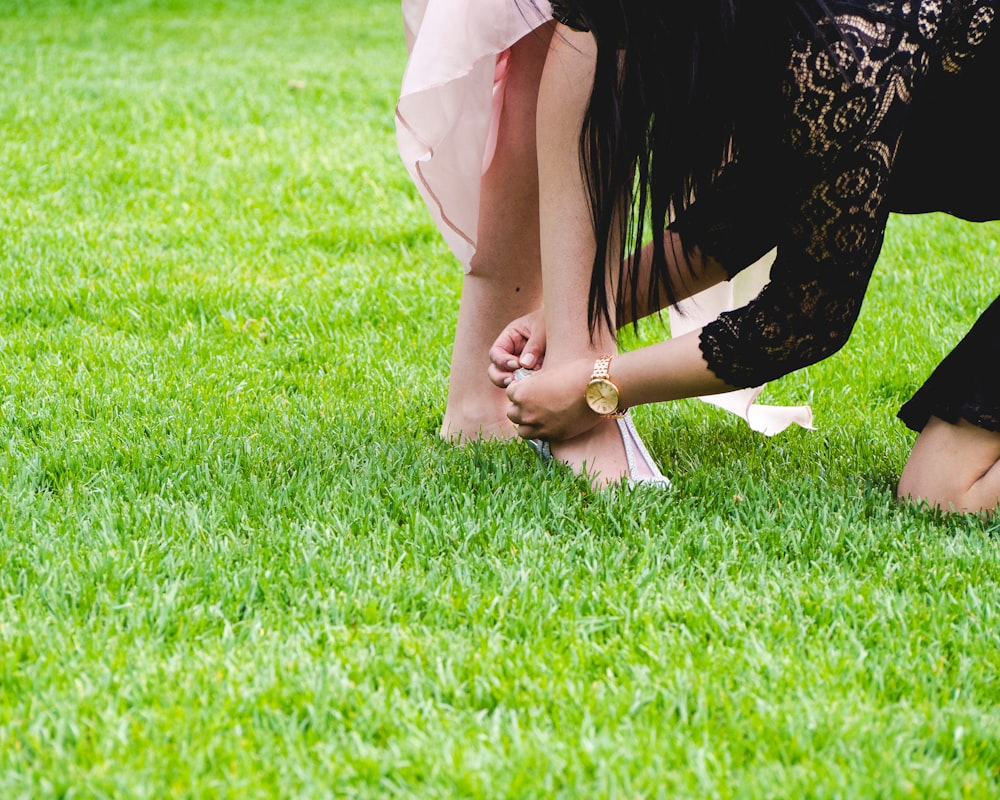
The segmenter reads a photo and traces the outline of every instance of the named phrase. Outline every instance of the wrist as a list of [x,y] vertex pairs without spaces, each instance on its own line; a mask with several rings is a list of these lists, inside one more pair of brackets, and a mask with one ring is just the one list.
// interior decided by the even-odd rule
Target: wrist
[[620,388],[611,378],[611,363],[615,356],[613,354],[598,358],[594,363],[592,374],[584,392],[584,397],[587,404],[594,413],[606,418],[621,418],[627,413],[628,407],[623,403]]

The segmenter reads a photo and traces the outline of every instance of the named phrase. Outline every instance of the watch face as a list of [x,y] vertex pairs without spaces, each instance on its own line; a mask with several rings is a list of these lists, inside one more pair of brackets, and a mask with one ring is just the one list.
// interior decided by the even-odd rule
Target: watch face
[[617,409],[619,404],[619,394],[617,389],[611,382],[599,379],[592,381],[588,384],[585,397],[590,408],[597,413],[603,415],[613,414]]

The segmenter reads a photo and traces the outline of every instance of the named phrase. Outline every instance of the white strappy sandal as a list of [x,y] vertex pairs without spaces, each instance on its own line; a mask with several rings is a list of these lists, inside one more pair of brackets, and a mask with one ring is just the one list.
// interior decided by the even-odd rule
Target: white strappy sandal
[[[628,469],[627,485],[631,488],[643,486],[665,489],[671,487],[671,482],[659,469],[637,432],[630,413],[616,420],[625,451]],[[544,462],[553,460],[550,442],[538,439],[524,440]],[[522,368],[514,372],[514,380],[521,380],[531,375],[533,371]]]

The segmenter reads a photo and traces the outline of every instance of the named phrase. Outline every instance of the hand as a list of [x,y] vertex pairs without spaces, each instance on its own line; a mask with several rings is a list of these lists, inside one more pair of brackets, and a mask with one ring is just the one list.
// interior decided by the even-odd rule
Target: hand
[[543,365],[546,346],[546,333],[543,308],[539,309],[514,320],[508,324],[495,341],[489,352],[490,364],[488,368],[488,375],[491,381],[500,388],[506,387],[513,381],[513,372],[520,368],[536,370]]
[[511,382],[507,389],[507,396],[511,403],[507,416],[517,426],[518,434],[523,438],[556,441],[572,438],[594,427],[602,418],[591,410],[586,402],[584,392],[593,370],[593,361],[588,358],[550,365],[544,369],[521,380]]

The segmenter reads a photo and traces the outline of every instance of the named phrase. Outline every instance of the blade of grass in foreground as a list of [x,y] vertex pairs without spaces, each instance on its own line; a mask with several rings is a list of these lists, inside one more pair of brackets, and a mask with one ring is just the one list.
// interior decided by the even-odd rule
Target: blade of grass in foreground
[[676,487],[669,493],[596,494],[512,444],[450,448],[437,440],[460,277],[395,156],[392,109],[405,55],[397,2],[74,2],[0,3],[2,221],[0,261],[0,794],[4,797],[951,797],[995,794],[1000,766],[997,525],[898,508],[891,497],[912,437],[892,415],[991,298],[999,230],[934,216],[892,220],[885,253],[852,343],[833,359],[767,387],[769,402],[811,402],[819,428],[766,439],[697,402],[637,410],[637,423]]

